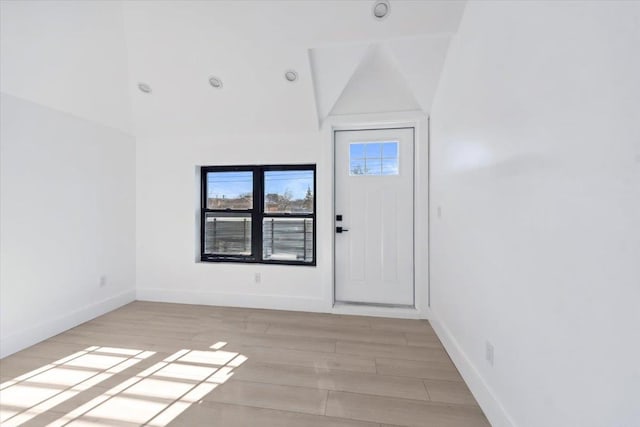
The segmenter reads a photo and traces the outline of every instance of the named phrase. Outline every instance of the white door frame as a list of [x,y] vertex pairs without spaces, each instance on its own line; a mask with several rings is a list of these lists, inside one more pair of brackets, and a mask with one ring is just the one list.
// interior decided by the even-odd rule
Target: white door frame
[[[395,190],[401,193],[405,192],[406,179],[410,178],[410,191],[408,199],[404,197],[400,209],[405,216],[409,212],[410,218],[410,236],[411,244],[409,248],[402,244],[403,248],[402,263],[409,259],[410,263],[410,285],[409,289],[403,289],[401,293],[403,302],[390,303],[388,299],[384,302],[379,300],[381,288],[376,289],[376,285],[372,283],[372,291],[377,294],[378,302],[366,302],[362,300],[371,298],[360,293],[360,299],[344,298],[344,292],[350,288],[350,284],[341,282],[344,280],[349,281],[346,277],[338,276],[338,270],[335,266],[338,262],[337,256],[338,248],[338,238],[346,244],[345,237],[339,238],[334,234],[334,306],[341,305],[362,305],[388,307],[415,308],[415,207],[415,142],[415,127],[395,127],[393,128],[375,128],[342,130],[334,129],[334,151],[335,155],[334,164],[334,206],[339,206],[336,198],[339,193],[343,194],[337,186],[340,179],[341,184],[349,185],[352,181],[350,177],[345,177],[343,172],[335,169],[341,162],[345,162],[348,169],[350,151],[349,146],[354,142],[366,143],[398,140],[397,158],[399,162],[400,173],[396,178],[386,182],[387,187],[392,182]],[[361,224],[355,224],[354,219],[358,213],[348,210],[349,206],[341,206],[339,211],[335,210],[334,214],[348,214],[346,225],[355,233],[355,229],[365,227],[366,220]],[[405,272],[401,273],[396,274],[397,285],[401,288],[407,284]],[[398,293],[392,292],[387,283],[382,286],[390,292],[384,294],[384,298],[398,298]],[[359,186],[368,186],[375,182],[382,182],[375,179],[363,181],[369,183],[364,185],[362,180],[357,182]],[[398,226],[396,238],[407,231],[405,227]],[[343,299],[336,299],[342,289]],[[339,148],[338,139],[342,139],[340,144],[347,144]],[[407,213],[407,201],[411,204],[410,209]],[[346,237],[354,243],[352,239],[356,235]],[[410,166],[406,163],[406,159],[411,159]],[[398,182],[402,182],[402,189],[398,187]],[[343,132],[350,136],[344,139]],[[346,153],[347,159],[340,159]],[[335,221],[335,227],[342,224]],[[405,174],[407,170],[411,171],[410,175]],[[410,144],[407,136],[410,132]],[[369,276],[370,280],[375,280],[373,276]],[[408,295],[410,302],[405,299]],[[396,260],[396,269],[399,264]],[[387,239],[383,238],[381,244]],[[366,281],[367,274],[364,272]],[[410,255],[406,252],[408,248]],[[382,231],[379,228],[376,232]]]
[[[429,148],[428,119],[422,111],[341,116],[329,116],[323,124],[325,140],[329,149],[325,151],[331,165],[331,232],[333,236],[330,240],[331,268],[329,279],[330,286],[328,297],[332,312],[346,314],[377,315],[381,316],[411,318],[429,318],[429,175]],[[335,131],[400,128],[414,127],[414,273],[414,295],[415,307],[382,307],[366,305],[336,305],[335,300],[335,189]]]

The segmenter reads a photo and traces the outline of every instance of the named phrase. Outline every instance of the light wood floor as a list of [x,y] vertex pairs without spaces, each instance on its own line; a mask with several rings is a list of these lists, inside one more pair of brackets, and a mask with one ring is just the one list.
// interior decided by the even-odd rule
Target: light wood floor
[[318,426],[351,427],[400,426],[475,427],[489,424],[427,321],[141,302],[135,302],[0,361],[2,425],[69,425],[234,426]]

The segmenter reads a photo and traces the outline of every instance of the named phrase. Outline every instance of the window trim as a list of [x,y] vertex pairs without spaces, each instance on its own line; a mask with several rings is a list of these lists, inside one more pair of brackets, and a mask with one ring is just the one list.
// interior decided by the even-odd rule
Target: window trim
[[[279,164],[275,165],[244,165],[222,166],[200,166],[200,190],[201,194],[200,207],[200,261],[205,262],[220,262],[312,266],[316,266],[316,243],[317,239],[316,214],[317,204],[316,197],[317,177],[316,164]],[[312,219],[313,223],[312,248],[312,262],[284,260],[263,260],[263,222],[264,218],[297,218]],[[309,214],[291,213],[271,213],[265,212],[264,176],[266,171],[288,171],[309,170],[313,171],[313,213]],[[205,254],[205,224],[206,216],[208,212],[247,213],[251,216],[252,224],[251,231],[251,255],[221,255]],[[244,172],[253,172],[253,205],[251,209],[207,209],[207,172]]]

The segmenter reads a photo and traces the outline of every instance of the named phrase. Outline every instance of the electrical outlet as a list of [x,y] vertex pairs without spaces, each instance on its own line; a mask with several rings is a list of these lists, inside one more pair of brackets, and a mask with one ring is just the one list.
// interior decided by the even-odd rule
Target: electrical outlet
[[255,273],[254,278],[255,283],[261,283],[261,273],[257,272],[259,273]]
[[494,366],[494,346],[488,341],[486,341],[486,351],[485,353],[486,359],[490,366]]
[[437,214],[438,218],[441,218],[442,216],[442,210],[441,206],[438,206],[437,209]]
[[99,281],[99,287],[101,288],[106,286],[107,284],[107,276],[105,275],[101,275]]

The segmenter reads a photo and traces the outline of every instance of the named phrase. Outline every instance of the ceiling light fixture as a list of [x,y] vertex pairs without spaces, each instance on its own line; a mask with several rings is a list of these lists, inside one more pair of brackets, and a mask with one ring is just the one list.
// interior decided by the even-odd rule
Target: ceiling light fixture
[[138,89],[142,92],[148,94],[149,94],[152,92],[152,88],[147,84],[142,82],[139,82],[138,85]]
[[221,89],[223,86],[222,80],[216,77],[213,76],[209,78],[209,82],[211,86],[217,89]]
[[388,1],[386,0],[379,0],[374,3],[373,10],[373,14],[376,19],[381,20],[385,18],[389,15],[390,11],[390,5]]
[[297,72],[296,72],[293,70],[289,70],[285,72],[284,76],[287,81],[292,82],[296,81],[298,77]]

